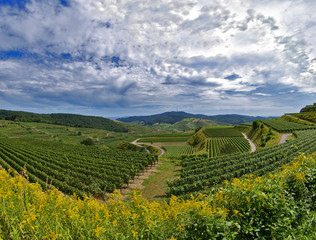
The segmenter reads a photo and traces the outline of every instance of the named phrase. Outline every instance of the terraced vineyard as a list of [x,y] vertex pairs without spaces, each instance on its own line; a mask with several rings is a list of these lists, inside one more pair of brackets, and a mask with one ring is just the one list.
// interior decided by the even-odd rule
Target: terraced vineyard
[[186,142],[188,139],[188,137],[184,137],[182,136],[180,137],[148,137],[140,139],[138,142],[154,142],[152,143],[157,142]]
[[92,194],[102,197],[105,192],[112,192],[117,188],[121,188],[124,184],[128,184],[129,180],[134,178],[136,174],[147,166],[153,164],[157,161],[157,157],[145,153],[121,151],[122,150],[101,150],[95,147],[77,146],[55,142],[38,140],[25,138],[26,139],[20,139],[0,138],[0,164],[4,169],[17,172],[27,176],[30,182],[37,182],[45,189],[51,184],[63,192],[70,195],[74,193],[81,197]]
[[316,123],[316,112],[307,112],[305,113],[298,113],[292,114],[292,115],[301,119],[306,120],[310,122]]
[[165,146],[163,147],[167,150],[166,151],[163,155],[164,158],[176,158],[185,155],[190,155],[194,154],[194,149],[193,147],[189,145],[184,145],[186,146]]
[[209,154],[210,157],[216,157],[221,155],[239,152],[241,153],[250,151],[250,145],[248,141],[243,137],[213,137],[208,140],[208,144]]
[[313,126],[301,124],[293,122],[289,122],[277,119],[269,119],[267,120],[263,120],[263,123],[274,129],[279,132],[291,132],[295,131],[312,129],[316,129],[316,126]]
[[202,131],[209,137],[243,137],[242,133],[240,132],[241,131],[235,130],[233,126],[209,126],[211,127],[207,127]]
[[169,183],[169,195],[183,195],[207,189],[215,184],[221,183],[224,180],[228,180],[232,178],[238,178],[251,173],[259,176],[277,169],[291,161],[294,157],[298,155],[302,152],[309,153],[316,151],[316,130],[305,130],[307,131],[297,132],[295,134],[298,138],[280,145],[279,145],[252,153],[248,153],[227,155],[220,157],[212,158],[208,158],[204,156],[191,156],[183,160],[182,163],[181,178],[173,181]]
[[248,141],[244,137],[241,132],[237,130],[232,126],[211,126],[207,127],[203,130],[204,134],[208,136],[207,143],[207,149],[210,157],[215,157],[220,156],[226,154],[237,153],[248,152],[250,149],[250,145]]

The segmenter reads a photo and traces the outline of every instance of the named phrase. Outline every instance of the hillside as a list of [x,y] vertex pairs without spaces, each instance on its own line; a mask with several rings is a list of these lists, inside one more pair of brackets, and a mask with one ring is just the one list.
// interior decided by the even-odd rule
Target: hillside
[[156,123],[151,126],[160,131],[162,131],[163,130],[171,132],[179,132],[191,130],[195,129],[199,127],[208,126],[218,125],[218,123],[216,121],[204,119],[194,118],[186,118],[173,124],[167,123]]
[[116,119],[123,122],[130,123],[145,125],[153,125],[157,123],[166,123],[173,124],[178,122],[187,118],[204,119],[215,121],[219,125],[226,125],[235,124],[248,123],[253,121],[256,119],[262,120],[268,118],[258,116],[254,117],[255,116],[248,116],[235,114],[231,114],[219,115],[209,116],[201,114],[192,114],[184,112],[178,112],[172,111],[174,112],[167,112],[159,114],[152,115],[146,116],[135,116],[124,118]]
[[312,104],[314,105],[308,105],[301,109],[300,113],[312,112],[316,112],[316,103]]
[[[305,157],[302,152],[311,153],[316,151],[316,134],[313,126],[294,123],[278,119],[273,119],[240,125],[237,129],[253,128],[253,135],[259,137],[260,143],[264,140],[267,145],[253,153],[249,153],[249,144],[234,126],[213,126],[203,127],[199,130],[169,134],[159,134],[154,130],[157,125],[168,125],[168,123],[153,124],[153,126],[130,126],[126,123],[120,123],[129,127],[129,132],[117,133],[112,131],[73,127],[34,122],[20,122],[18,116],[14,120],[0,120],[0,166],[13,176],[8,182],[8,175],[0,171],[2,181],[0,185],[3,211],[0,223],[0,238],[8,239],[16,224],[22,228],[12,239],[30,238],[30,236],[51,239],[57,234],[64,239],[112,239],[113,233],[122,235],[118,239],[215,239],[222,225],[223,234],[230,232],[226,239],[253,239],[254,233],[258,238],[271,239],[278,232],[289,231],[281,237],[291,233],[295,237],[302,234],[301,228],[309,240],[312,225],[309,213],[315,216],[315,206],[310,206],[314,200],[315,157]],[[102,145],[114,144],[123,140],[130,142],[136,139],[154,144],[163,140],[174,141],[174,145],[165,144],[167,152],[175,159],[158,158],[145,152],[130,151],[132,146],[121,146],[124,150],[108,148]],[[194,127],[200,124],[215,124],[210,119],[186,118],[168,126]],[[269,138],[274,141],[274,131],[289,133],[294,132],[295,137],[287,142],[268,148]],[[126,190],[137,188],[131,186],[145,175],[146,186],[142,181],[137,187],[144,186],[146,200],[137,191],[126,197]],[[87,138],[92,139],[97,146],[89,146],[66,144],[66,142],[76,143]],[[296,156],[300,162],[288,166],[293,172],[283,171],[276,177],[276,171],[293,161]],[[35,186],[19,177],[15,177],[15,171],[27,178],[29,182],[38,182]],[[157,171],[150,176],[151,167],[155,167],[158,159]],[[197,133],[189,141],[192,145],[183,145],[193,133]],[[201,154],[196,155],[196,148],[207,149]],[[66,199],[52,186],[66,194]],[[53,233],[46,230],[51,228],[58,229]],[[116,189],[122,192],[123,196],[116,192],[110,195]],[[148,193],[158,188],[159,192]],[[75,199],[69,196],[76,192]],[[138,129],[144,129],[144,134],[140,133]],[[308,159],[310,170],[306,168]],[[296,170],[301,161],[302,167]],[[182,155],[177,154],[180,147]],[[249,226],[249,217],[253,220]],[[150,135],[150,131],[156,132]]]
[[74,114],[65,114],[61,113],[47,114],[40,114],[28,112],[18,111],[0,110],[0,119],[4,120],[8,120],[24,122],[36,122],[47,123],[77,127],[93,128],[98,129],[102,129],[117,132],[127,132],[128,128],[123,124],[106,118],[93,116],[89,116]]

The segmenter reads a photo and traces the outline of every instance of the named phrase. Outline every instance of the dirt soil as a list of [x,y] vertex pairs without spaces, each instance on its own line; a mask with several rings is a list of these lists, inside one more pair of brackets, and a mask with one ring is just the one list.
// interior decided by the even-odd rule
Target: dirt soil
[[144,186],[142,185],[145,179],[146,179],[151,175],[152,175],[160,170],[156,169],[163,163],[159,162],[154,165],[145,169],[145,170],[140,172],[142,173],[138,176],[136,176],[134,180],[130,180],[130,182],[128,186],[126,188],[120,189],[121,194],[125,197],[126,197],[135,189],[140,189],[138,190],[144,189]]

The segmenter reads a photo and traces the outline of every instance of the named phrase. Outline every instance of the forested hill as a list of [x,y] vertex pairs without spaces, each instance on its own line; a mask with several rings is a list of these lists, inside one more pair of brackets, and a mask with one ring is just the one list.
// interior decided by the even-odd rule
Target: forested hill
[[201,114],[192,114],[184,112],[178,112],[172,111],[174,112],[167,112],[159,114],[147,116],[135,116],[124,118],[119,118],[118,120],[123,122],[130,123],[134,122],[141,123],[144,125],[152,125],[156,123],[168,123],[173,124],[187,118],[195,118],[211,120],[215,121],[219,124],[238,124],[250,122],[254,121],[256,119],[262,120],[267,118],[262,117],[258,117],[233,114],[219,115],[209,116]]
[[0,110],[0,119],[24,122],[36,122],[49,123],[77,127],[81,127],[101,129],[118,132],[126,132],[128,131],[127,127],[123,124],[106,118],[93,116],[87,116],[75,114],[64,114],[60,113],[52,114],[40,114],[28,112],[18,111]]

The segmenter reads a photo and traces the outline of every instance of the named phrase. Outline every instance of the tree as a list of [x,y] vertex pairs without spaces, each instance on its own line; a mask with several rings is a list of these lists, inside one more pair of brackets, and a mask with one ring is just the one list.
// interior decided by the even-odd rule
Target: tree
[[93,145],[94,145],[94,143],[92,139],[90,138],[86,138],[88,139],[83,139],[85,140],[81,141],[81,144],[88,145],[86,146]]
[[260,127],[260,121],[257,119],[253,121],[252,126],[253,124],[253,129],[256,129]]

